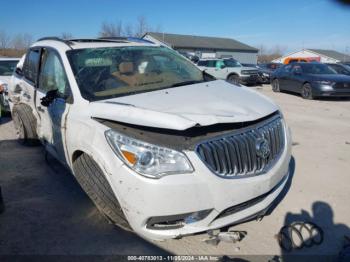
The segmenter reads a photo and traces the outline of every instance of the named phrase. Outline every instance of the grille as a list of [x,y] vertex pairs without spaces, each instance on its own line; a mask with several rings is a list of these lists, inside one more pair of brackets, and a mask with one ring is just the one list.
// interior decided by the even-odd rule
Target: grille
[[280,116],[278,115],[255,125],[234,132],[221,137],[218,137],[201,143],[196,147],[196,151],[200,158],[208,167],[212,172],[221,177],[226,178],[237,178],[258,175],[265,172],[280,156],[285,144],[284,131],[282,120]]
[[350,83],[336,83],[334,87],[337,89],[350,89]]

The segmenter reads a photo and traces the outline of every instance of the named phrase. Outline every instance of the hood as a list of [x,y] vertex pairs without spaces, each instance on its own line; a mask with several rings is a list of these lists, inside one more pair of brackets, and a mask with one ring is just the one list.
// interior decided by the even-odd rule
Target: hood
[[338,74],[326,74],[322,75],[316,74],[310,74],[312,77],[314,81],[324,81],[341,82],[345,82],[350,83],[350,76],[346,75]]
[[110,120],[137,125],[178,130],[184,130],[196,126],[206,126],[221,123],[233,123],[257,120],[278,110],[278,107],[270,100],[254,91],[246,87],[235,86],[222,80],[208,82],[167,89],[100,101],[90,103],[90,113],[92,117]]
[[243,66],[242,68],[241,66],[241,70],[251,70],[258,71],[258,68],[251,67],[247,67]]

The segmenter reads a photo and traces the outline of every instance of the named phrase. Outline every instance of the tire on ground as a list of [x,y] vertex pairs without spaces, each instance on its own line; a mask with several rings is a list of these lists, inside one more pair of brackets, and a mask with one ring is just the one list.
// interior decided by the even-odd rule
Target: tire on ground
[[22,104],[18,104],[20,105],[15,105],[12,112],[12,116],[17,132],[22,132],[18,137],[20,143],[25,145],[34,146],[38,145],[40,143],[39,142],[36,130],[37,122],[32,112],[32,110],[29,106]]
[[102,213],[110,220],[115,224],[128,231],[132,231],[131,227],[127,221],[118,201],[115,196],[111,187],[103,172],[96,162],[88,155],[83,153],[74,161],[73,166],[74,172],[77,180],[83,189],[99,210]]
[[240,79],[239,75],[234,74],[230,74],[227,78],[227,81],[231,83],[236,85],[240,85]]

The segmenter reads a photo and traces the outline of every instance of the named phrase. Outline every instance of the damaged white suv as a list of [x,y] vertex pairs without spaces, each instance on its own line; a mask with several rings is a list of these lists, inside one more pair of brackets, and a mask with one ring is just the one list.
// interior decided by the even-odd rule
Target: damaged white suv
[[39,140],[48,151],[70,169],[82,187],[101,212],[116,224],[149,239],[158,239],[174,238],[238,223],[265,214],[285,185],[289,175],[289,164],[291,157],[291,140],[288,128],[278,107],[267,98],[245,87],[234,86],[224,80],[217,80],[201,71],[189,61],[171,49],[133,39],[78,39],[66,41],[55,38],[46,38],[38,41],[28,50],[23,66],[17,68],[10,96],[12,114],[20,141],[25,144],[36,144]]

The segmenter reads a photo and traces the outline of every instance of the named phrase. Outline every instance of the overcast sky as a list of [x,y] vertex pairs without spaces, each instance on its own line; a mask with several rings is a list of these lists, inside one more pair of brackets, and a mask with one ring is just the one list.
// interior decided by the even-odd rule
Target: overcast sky
[[5,30],[8,34],[29,33],[36,39],[43,36],[50,36],[59,35],[63,32],[69,32],[75,37],[92,37],[97,36],[102,22],[116,22],[120,20],[125,24],[134,23],[139,15],[146,17],[149,24],[155,28],[161,28],[162,31],[170,33],[188,34],[225,37],[230,37],[259,48],[262,45],[267,49],[279,46],[286,52],[292,51],[304,47],[334,49],[344,52],[350,53],[350,6],[348,7],[338,4],[336,0],[256,0],[199,0],[161,0],[138,0],[80,0],[22,1],[2,0],[0,5],[1,9],[0,22],[0,30]]

